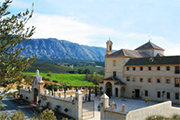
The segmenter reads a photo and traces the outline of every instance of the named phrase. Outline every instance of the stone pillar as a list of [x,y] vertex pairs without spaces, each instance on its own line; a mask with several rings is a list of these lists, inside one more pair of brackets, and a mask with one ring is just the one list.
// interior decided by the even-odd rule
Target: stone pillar
[[105,112],[105,109],[109,107],[109,97],[104,93],[101,97],[101,101],[100,105],[101,111],[101,120],[106,120],[104,110]]
[[125,105],[123,103],[121,107],[121,112],[124,112],[125,110]]
[[64,92],[64,98],[68,97],[67,96],[66,92],[65,94]]
[[76,111],[77,114],[76,115],[76,120],[82,120],[82,93],[79,89],[76,93],[77,99],[77,104],[75,104],[76,106],[77,111],[76,109],[77,113]]
[[113,101],[111,110],[114,110],[115,108],[115,101],[114,103]]
[[70,96],[70,100],[72,101],[73,100],[73,96],[71,94]]
[[61,97],[61,92],[59,92],[59,97]]
[[110,97],[115,97],[115,87],[113,82],[112,84],[112,96]]
[[54,91],[55,92],[53,88],[52,90],[52,95],[54,95]]

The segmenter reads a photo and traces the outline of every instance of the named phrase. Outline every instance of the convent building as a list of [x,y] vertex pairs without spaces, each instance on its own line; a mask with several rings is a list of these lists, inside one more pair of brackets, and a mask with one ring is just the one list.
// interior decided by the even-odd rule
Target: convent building
[[141,46],[133,50],[125,49],[121,49],[115,52],[112,51],[112,47],[113,43],[110,39],[106,44],[107,44],[105,59],[105,78],[102,83],[99,84],[105,94],[106,93],[110,98],[111,96],[116,97],[132,98],[143,99],[150,99],[153,101],[163,101],[170,100],[174,103],[180,104],[180,56],[165,56],[164,53],[165,50],[160,47],[149,41]]

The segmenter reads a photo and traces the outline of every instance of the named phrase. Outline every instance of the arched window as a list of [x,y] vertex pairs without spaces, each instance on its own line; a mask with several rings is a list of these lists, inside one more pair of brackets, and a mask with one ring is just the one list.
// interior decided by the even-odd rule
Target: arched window
[[109,45],[109,49],[111,52],[112,48],[111,45]]
[[116,66],[116,60],[113,60],[113,66]]

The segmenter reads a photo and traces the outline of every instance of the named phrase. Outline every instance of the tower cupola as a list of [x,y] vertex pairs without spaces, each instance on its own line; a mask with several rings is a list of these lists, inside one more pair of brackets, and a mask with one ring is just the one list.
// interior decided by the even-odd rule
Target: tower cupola
[[106,54],[110,54],[113,53],[112,48],[113,42],[109,39],[106,43],[107,45],[106,50]]

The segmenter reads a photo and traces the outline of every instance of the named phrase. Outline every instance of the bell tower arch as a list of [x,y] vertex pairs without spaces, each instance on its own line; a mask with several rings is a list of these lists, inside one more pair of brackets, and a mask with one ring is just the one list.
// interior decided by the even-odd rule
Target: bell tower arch
[[107,45],[106,50],[106,54],[111,54],[113,52],[112,49],[113,42],[109,39],[106,43]]

